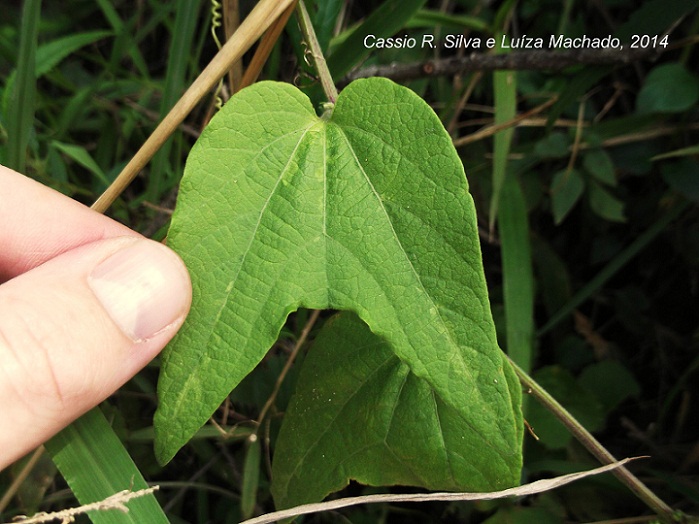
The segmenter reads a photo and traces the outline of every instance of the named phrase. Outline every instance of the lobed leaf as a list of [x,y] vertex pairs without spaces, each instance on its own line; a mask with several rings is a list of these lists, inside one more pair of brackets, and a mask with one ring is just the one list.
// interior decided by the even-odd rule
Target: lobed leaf
[[332,113],[317,117],[307,97],[290,85],[263,81],[236,94],[214,118],[193,149],[187,163],[168,239],[190,268],[194,289],[193,308],[182,329],[164,353],[155,423],[157,457],[164,463],[204,424],[231,390],[254,368],[274,342],[289,313],[301,308],[354,310],[414,374],[432,387],[445,404],[469,420],[473,429],[467,438],[481,440],[484,453],[495,462],[510,456],[508,470],[491,483],[515,483],[520,474],[522,428],[519,387],[512,384],[510,369],[497,345],[484,277],[474,209],[461,162],[437,116],[416,94],[383,78],[355,81],[342,92]]
[[[487,439],[497,438],[498,426],[484,430],[491,434],[475,435],[472,421],[467,411],[452,409],[427,382],[417,377],[399,360],[385,341],[373,334],[363,322],[350,313],[341,313],[326,322],[304,362],[297,390],[286,412],[275,450],[272,490],[278,508],[320,500],[330,493],[342,489],[352,480],[368,485],[413,485],[435,490],[463,491],[468,489],[484,491],[506,487],[517,481],[512,474],[518,470],[517,454],[501,455],[489,452]],[[516,376],[507,374],[513,388],[518,387]]]

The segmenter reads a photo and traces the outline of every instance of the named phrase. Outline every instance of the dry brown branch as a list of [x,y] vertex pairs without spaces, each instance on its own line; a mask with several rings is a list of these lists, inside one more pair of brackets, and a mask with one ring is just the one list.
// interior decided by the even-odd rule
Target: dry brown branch
[[558,71],[571,66],[580,65],[620,65],[632,63],[641,60],[655,60],[665,49],[623,49],[607,48],[605,49],[553,50],[535,50],[514,52],[503,54],[490,54],[474,52],[468,55],[421,62],[407,63],[396,62],[386,65],[376,65],[363,68],[351,73],[338,84],[345,85],[354,79],[378,76],[387,77],[397,81],[403,81],[427,77],[458,75],[472,71],[515,70],[543,70]]
[[554,95],[550,99],[536,107],[523,113],[508,121],[491,125],[476,132],[471,134],[454,140],[453,143],[455,147],[461,147],[467,144],[481,140],[505,129],[515,126],[524,120],[534,115],[542,112],[551,106],[558,100],[558,96]]

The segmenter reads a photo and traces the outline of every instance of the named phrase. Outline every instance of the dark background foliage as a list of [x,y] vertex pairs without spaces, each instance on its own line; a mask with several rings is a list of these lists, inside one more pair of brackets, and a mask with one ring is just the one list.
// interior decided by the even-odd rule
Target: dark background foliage
[[[526,201],[535,284],[533,375],[617,456],[652,455],[632,468],[670,505],[687,512],[699,512],[699,391],[696,385],[699,366],[699,94],[699,14],[693,0],[525,1],[433,0],[396,29],[399,36],[462,34],[486,38],[500,31],[510,36],[617,36],[626,44],[635,35],[658,36],[658,45],[587,56],[563,68],[551,54],[540,54],[537,65],[517,71],[517,110],[520,115],[509,154],[508,175],[516,177]],[[31,177],[87,204],[92,203],[151,133],[160,118],[215,53],[210,3],[204,1],[44,1],[38,33],[41,63],[27,149],[18,167]],[[339,84],[373,66],[388,77],[394,73],[386,64],[422,64],[401,80],[431,104],[457,142],[476,203],[493,310],[505,340],[501,256],[498,226],[491,230],[493,142],[494,82],[487,60],[475,71],[467,66],[471,50],[407,49],[364,50],[341,43],[350,28],[372,21],[371,14],[395,1],[311,1],[317,31],[332,65],[344,61],[353,66],[335,79]],[[163,470],[156,465],[152,452],[152,415],[156,401],[157,361],[113,397],[105,407],[143,473],[163,487],[160,496],[173,522],[230,522],[238,519],[246,432],[268,398],[280,368],[309,316],[304,310],[293,316],[273,351],[216,415],[219,425],[237,430],[224,439],[213,424]],[[649,511],[614,479],[602,477],[526,500],[497,503],[363,507],[304,519],[308,522],[611,522],[626,516],[647,522]],[[151,237],[163,238],[187,152],[216,107],[213,95],[193,112],[167,146],[111,208],[108,214]],[[595,465],[594,461],[554,419],[529,400],[526,415],[540,441],[526,434],[524,481]],[[16,81],[22,2],[4,2],[0,12],[0,163],[13,164],[11,85]],[[48,459],[39,463],[2,517],[53,509],[74,503]],[[296,83],[318,101],[320,93],[311,69],[305,65],[299,30],[293,17],[263,70],[262,77]],[[293,371],[276,400],[257,493],[258,511],[271,510],[267,477],[278,423],[293,387]],[[461,65],[458,74],[424,74],[448,58]],[[22,467],[22,463],[0,474],[0,491],[4,491]],[[185,34],[185,52],[175,52],[173,42]],[[192,12],[188,25],[175,17],[184,8]],[[376,490],[352,484],[347,493],[368,493]],[[377,23],[378,31],[389,30],[392,20]],[[240,1],[244,14],[253,2]]]

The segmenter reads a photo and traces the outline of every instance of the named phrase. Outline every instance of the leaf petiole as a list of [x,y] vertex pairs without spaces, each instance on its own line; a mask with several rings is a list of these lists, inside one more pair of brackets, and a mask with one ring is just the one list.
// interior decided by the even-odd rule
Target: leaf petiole
[[297,7],[300,26],[306,42],[309,46],[325,95],[330,103],[334,104],[338,97],[338,92],[331,75],[324,57],[309,15],[303,0],[300,0]]

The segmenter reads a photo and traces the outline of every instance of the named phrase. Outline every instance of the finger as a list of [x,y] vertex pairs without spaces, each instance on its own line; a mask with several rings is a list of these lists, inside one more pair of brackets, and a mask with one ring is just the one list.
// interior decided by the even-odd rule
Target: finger
[[155,356],[170,339],[182,323],[191,303],[191,289],[188,275],[182,262],[172,251],[156,242],[136,237],[120,237],[87,244],[56,257],[0,286],[0,411],[4,430],[0,432],[0,469],[46,440],[60,429],[110,395]]
[[133,235],[137,234],[119,223],[91,210],[83,205],[33,180],[7,168],[0,166],[0,261],[0,283],[37,266],[61,253],[68,251],[84,244],[111,237]]

